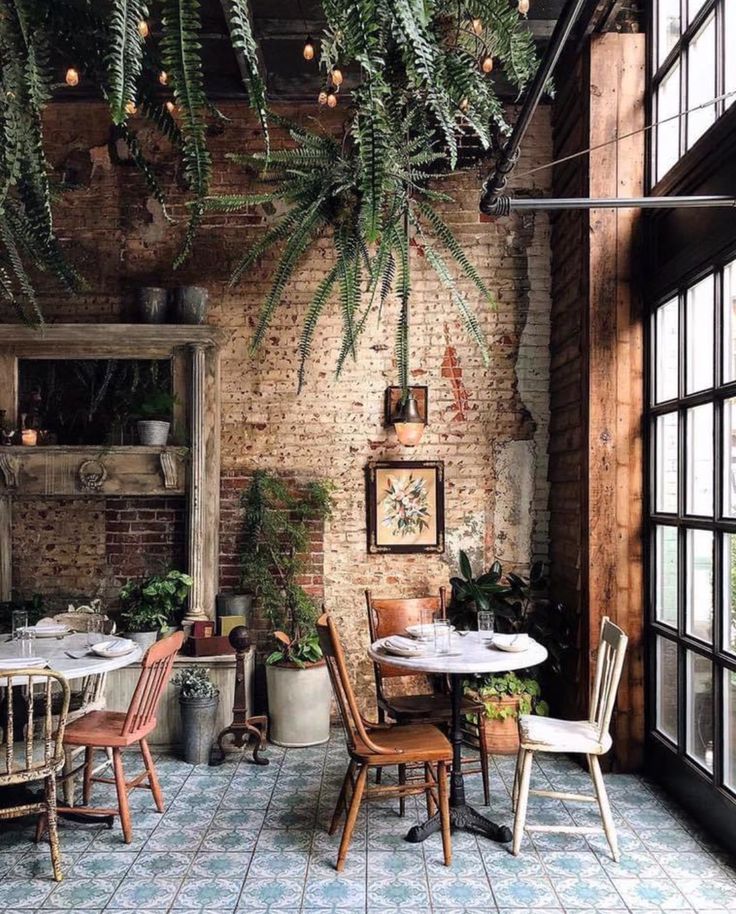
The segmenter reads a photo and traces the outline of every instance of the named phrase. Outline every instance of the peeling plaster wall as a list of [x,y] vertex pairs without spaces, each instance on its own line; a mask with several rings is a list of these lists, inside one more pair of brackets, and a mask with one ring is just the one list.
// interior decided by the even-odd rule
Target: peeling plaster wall
[[[480,304],[478,294],[469,292],[490,342],[491,363],[488,368],[463,331],[457,311],[416,245],[412,248],[412,381],[430,386],[430,425],[419,448],[404,451],[382,424],[383,392],[397,378],[392,346],[398,304],[388,303],[381,326],[371,321],[362,340],[357,364],[348,363],[340,380],[333,376],[341,329],[339,309],[335,305],[319,324],[305,392],[296,396],[296,346],[305,309],[330,260],[331,241],[325,237],[303,261],[257,359],[250,359],[247,350],[258,308],[268,288],[272,257],[252,271],[243,284],[232,290],[226,285],[229,272],[265,220],[261,211],[206,218],[192,261],[176,274],[170,267],[183,233],[183,225],[169,226],[135,171],[112,163],[107,143],[107,118],[100,105],[63,105],[50,109],[47,130],[52,164],[60,171],[90,154],[89,180],[64,198],[57,208],[60,234],[90,284],[85,292],[68,297],[49,287],[41,297],[49,319],[73,321],[114,321],[127,317],[136,286],[196,283],[210,288],[210,321],[231,331],[222,366],[222,474],[238,478],[260,466],[306,479],[326,475],[336,484],[336,510],[324,534],[323,586],[326,604],[337,616],[361,693],[367,694],[373,677],[364,650],[367,637],[363,592],[368,587],[377,595],[414,595],[436,590],[456,569],[458,549],[467,549],[476,568],[498,556],[509,569],[524,570],[531,559],[547,555],[547,465],[550,280],[549,224],[545,214],[517,216],[496,222],[478,217],[480,174],[475,168],[443,180],[441,189],[455,196],[455,203],[443,205],[444,214],[498,300],[495,308]],[[442,556],[369,556],[366,551],[364,467],[371,458],[444,460],[446,469],[446,553]],[[233,121],[224,133],[211,139],[215,171],[214,192],[233,192],[241,187],[240,173],[226,158],[226,153],[258,148],[258,128],[242,104],[222,108]],[[541,108],[528,134],[518,168],[520,173],[551,158],[549,111]],[[178,185],[165,142],[143,135],[144,144],[174,199],[171,216],[182,220],[185,199]],[[539,183],[518,188],[541,195],[548,187]],[[314,107],[287,112],[297,117],[316,115]],[[22,584],[30,592],[34,583],[30,566]],[[86,577],[79,567],[80,591]],[[275,128],[275,143],[285,141]]]

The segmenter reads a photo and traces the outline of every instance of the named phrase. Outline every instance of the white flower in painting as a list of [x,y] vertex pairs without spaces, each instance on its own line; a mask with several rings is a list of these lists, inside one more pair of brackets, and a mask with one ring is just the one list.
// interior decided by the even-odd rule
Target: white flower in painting
[[385,492],[383,526],[390,528],[393,535],[403,537],[417,534],[429,527],[429,515],[428,492],[426,481],[409,473],[408,476],[388,478]]

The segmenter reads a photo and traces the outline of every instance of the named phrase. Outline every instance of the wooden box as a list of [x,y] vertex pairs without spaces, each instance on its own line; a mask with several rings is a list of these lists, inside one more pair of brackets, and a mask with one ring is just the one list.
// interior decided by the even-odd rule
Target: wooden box
[[234,654],[235,650],[230,644],[228,636],[217,636],[207,637],[192,637],[188,638],[184,646],[183,652],[194,657],[206,657],[227,654]]

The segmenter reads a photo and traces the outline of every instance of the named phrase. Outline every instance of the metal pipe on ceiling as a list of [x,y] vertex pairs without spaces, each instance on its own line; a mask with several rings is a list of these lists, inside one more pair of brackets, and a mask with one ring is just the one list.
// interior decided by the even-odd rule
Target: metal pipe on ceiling
[[635,208],[650,209],[711,207],[736,207],[736,197],[706,195],[704,196],[691,196],[616,198],[513,198],[506,196],[497,196],[494,200],[489,214],[497,216],[508,215],[511,211],[589,209],[620,209]]
[[481,211],[490,215],[495,214],[494,203],[507,183],[507,176],[514,166],[518,157],[521,142],[542,96],[545,87],[582,9],[589,0],[568,0],[557,22],[551,38],[533,79],[525,95],[521,110],[509,138],[503,146],[497,159],[494,169],[487,177],[484,183],[480,204]]

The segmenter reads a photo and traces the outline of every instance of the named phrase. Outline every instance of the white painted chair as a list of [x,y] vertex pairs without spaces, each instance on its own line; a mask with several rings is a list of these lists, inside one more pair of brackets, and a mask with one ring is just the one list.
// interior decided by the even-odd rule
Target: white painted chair
[[[600,642],[594,684],[592,692],[590,718],[586,721],[568,721],[525,714],[519,718],[520,745],[514,780],[512,801],[515,812],[512,853],[518,856],[525,826],[528,831],[582,834],[602,832],[600,827],[591,826],[525,825],[529,794],[566,800],[598,803],[605,833],[614,860],[618,862],[620,858],[615,828],[598,758],[610,750],[612,743],[609,729],[629,637],[605,616],[602,621]],[[531,768],[534,752],[555,753],[578,753],[586,755],[594,790],[594,795],[530,789]]]

